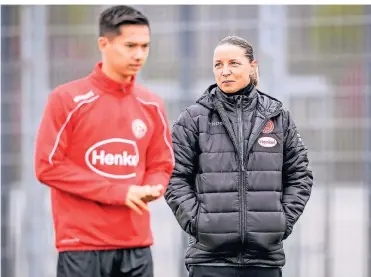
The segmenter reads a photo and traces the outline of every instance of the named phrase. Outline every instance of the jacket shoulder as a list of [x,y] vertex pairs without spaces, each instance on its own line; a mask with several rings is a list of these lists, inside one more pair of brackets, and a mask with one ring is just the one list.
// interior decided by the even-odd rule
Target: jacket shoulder
[[57,98],[66,105],[71,105],[72,108],[82,102],[92,101],[92,99],[98,96],[91,88],[89,81],[87,77],[79,79],[75,80],[60,85],[54,88],[54,89],[49,95],[50,98]]
[[140,101],[144,103],[150,104],[161,107],[164,107],[164,100],[158,95],[142,85],[138,83],[137,83],[134,85],[133,92],[136,98]]
[[176,121],[175,120],[174,126],[178,125],[182,126],[187,129],[191,130],[192,132],[197,133],[199,122],[199,118],[203,116],[207,116],[210,111],[205,107],[204,106],[197,103],[183,109]]
[[272,96],[257,89],[258,97],[262,99],[266,102],[273,103],[277,104],[282,105],[282,101]]
[[198,103],[196,103],[192,105],[187,107],[185,110],[186,111],[189,113],[192,118],[196,118],[200,116],[207,116],[209,114],[210,110],[204,106]]
[[289,129],[290,125],[290,123],[292,120],[291,114],[289,110],[287,109],[283,109],[282,107],[281,116],[282,114],[283,128],[285,134]]
[[260,91],[261,90],[257,90],[258,100],[258,102],[260,109],[270,113],[275,112],[277,109],[282,110],[283,103],[280,100]]

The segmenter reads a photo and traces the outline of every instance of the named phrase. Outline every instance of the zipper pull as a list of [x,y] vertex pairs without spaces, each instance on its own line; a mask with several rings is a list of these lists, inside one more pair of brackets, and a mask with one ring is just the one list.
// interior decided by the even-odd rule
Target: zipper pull
[[241,107],[242,100],[241,102],[242,98],[242,96],[237,96],[237,101],[236,106],[237,104],[237,109],[240,109]]

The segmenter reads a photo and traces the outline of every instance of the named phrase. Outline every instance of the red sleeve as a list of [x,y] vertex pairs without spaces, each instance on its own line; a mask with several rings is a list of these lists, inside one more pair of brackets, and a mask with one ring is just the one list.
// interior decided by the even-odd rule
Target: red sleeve
[[69,143],[71,139],[72,125],[70,121],[71,118],[81,105],[87,104],[95,99],[91,98],[77,103],[73,108],[69,108],[59,93],[61,91],[55,90],[49,96],[40,126],[37,134],[35,150],[35,173],[38,180],[42,183],[53,188],[66,192],[94,201],[100,202],[105,204],[124,205],[128,188],[122,184],[113,184],[105,178],[95,174],[73,163],[65,154]]
[[156,103],[155,106],[156,106],[155,123],[156,127],[152,136],[151,141],[147,150],[146,161],[146,170],[143,183],[145,185],[163,185],[164,189],[161,196],[165,192],[169,182],[174,166],[174,158],[173,149],[170,131],[168,125],[167,115],[163,106]]

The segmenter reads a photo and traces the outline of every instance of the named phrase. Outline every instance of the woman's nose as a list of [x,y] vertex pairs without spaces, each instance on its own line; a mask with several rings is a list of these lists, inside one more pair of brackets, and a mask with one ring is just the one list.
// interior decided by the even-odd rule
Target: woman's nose
[[229,68],[225,67],[223,67],[222,72],[222,76],[225,76],[223,77],[231,75],[231,70]]

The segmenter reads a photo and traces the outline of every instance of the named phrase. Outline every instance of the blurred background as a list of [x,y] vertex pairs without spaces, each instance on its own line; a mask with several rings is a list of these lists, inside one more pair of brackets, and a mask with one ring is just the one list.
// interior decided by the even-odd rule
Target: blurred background
[[[284,277],[371,277],[371,227],[370,223],[371,191],[371,6],[217,6],[136,6],[148,16],[152,25],[152,46],[148,62],[138,80],[165,99],[171,125],[183,108],[193,103],[214,80],[212,74],[212,54],[217,42],[225,36],[234,34],[244,37],[253,44],[260,67],[260,90],[284,101],[285,107],[291,111],[304,141],[308,146],[315,179],[312,196],[292,235],[284,244],[287,255]],[[33,150],[35,136],[48,93],[59,84],[84,76],[90,72],[100,57],[96,44],[99,13],[107,6],[1,6],[1,239],[1,277],[55,277],[56,255],[48,189],[36,181],[33,171]],[[186,243],[184,235],[164,201],[160,200],[151,206],[155,243],[153,250],[156,277],[186,277],[183,259]]]

